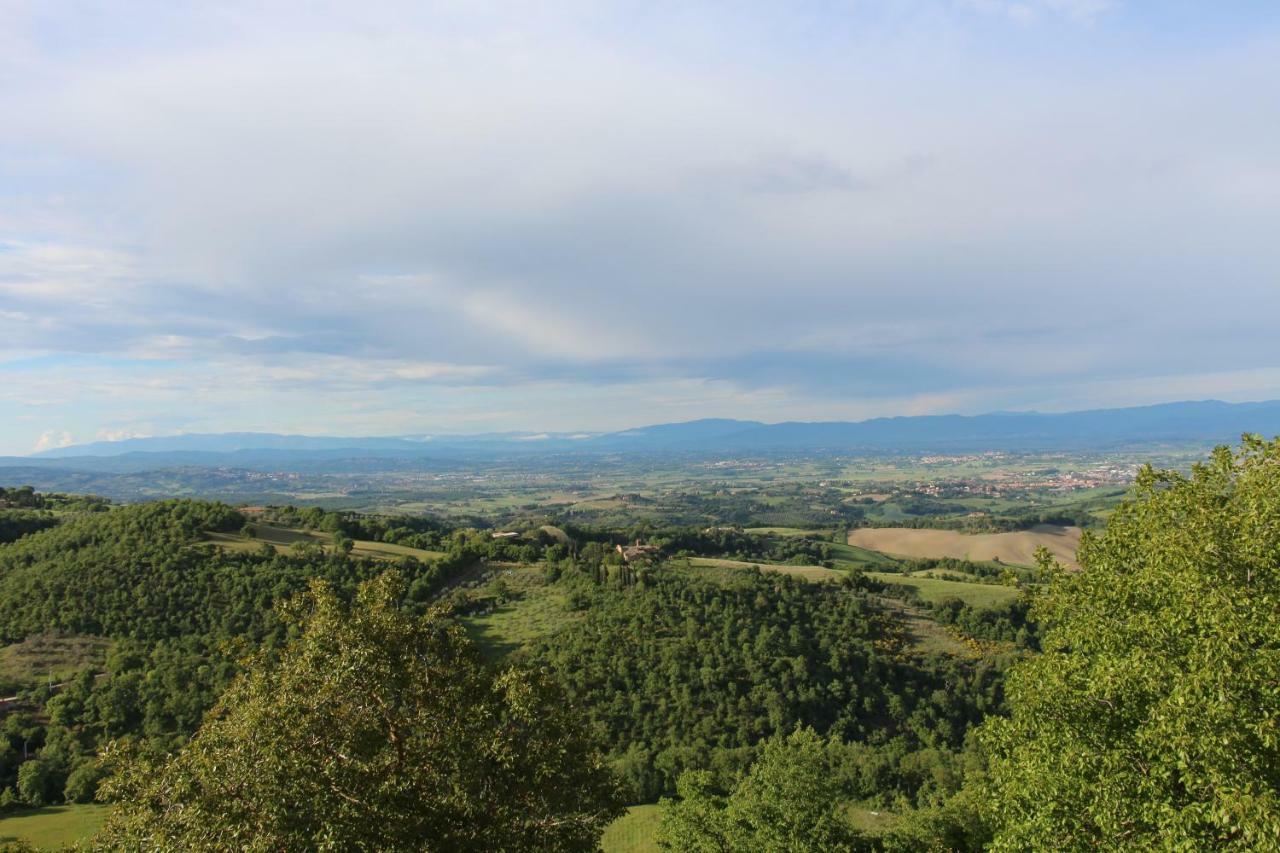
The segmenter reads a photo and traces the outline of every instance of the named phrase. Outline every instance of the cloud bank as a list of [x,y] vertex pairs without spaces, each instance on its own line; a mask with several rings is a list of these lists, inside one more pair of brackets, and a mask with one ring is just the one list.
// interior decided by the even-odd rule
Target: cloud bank
[[363,3],[317,12],[313,4],[221,4],[201,11],[164,4],[0,5],[0,257],[0,447],[17,453],[69,436],[247,429],[366,434],[468,429],[595,429],[710,415],[801,419],[1142,402],[1191,396],[1280,397],[1280,356],[1271,327],[1280,310],[1280,127],[1265,106],[1280,97],[1280,20],[1266,9],[1055,0],[1016,2],[886,1],[842,4]]

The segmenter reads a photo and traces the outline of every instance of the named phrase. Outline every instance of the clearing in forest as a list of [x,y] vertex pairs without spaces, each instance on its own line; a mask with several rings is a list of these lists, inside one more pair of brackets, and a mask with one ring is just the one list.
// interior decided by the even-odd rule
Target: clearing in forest
[[110,809],[106,804],[72,804],[29,808],[5,813],[0,819],[0,846],[25,842],[39,850],[60,850],[84,843],[98,830]]
[[30,636],[22,642],[0,648],[0,677],[29,682],[47,680],[54,683],[66,680],[85,668],[101,670],[112,642],[105,638],[89,636],[60,636],[55,633]]
[[1021,594],[1017,588],[991,583],[979,583],[884,572],[866,572],[867,577],[882,582],[912,587],[926,604],[934,604],[954,597],[967,604],[977,608],[995,607],[1010,602]]
[[585,615],[583,611],[571,611],[568,606],[568,593],[565,588],[545,582],[541,569],[522,567],[501,571],[485,591],[492,591],[494,584],[500,579],[510,592],[510,598],[486,614],[466,616],[461,620],[470,637],[490,659],[499,660],[511,653],[548,637]]
[[657,804],[631,805],[626,813],[607,827],[601,840],[601,849],[606,853],[657,853],[659,849],[656,839],[661,821],[661,809]]

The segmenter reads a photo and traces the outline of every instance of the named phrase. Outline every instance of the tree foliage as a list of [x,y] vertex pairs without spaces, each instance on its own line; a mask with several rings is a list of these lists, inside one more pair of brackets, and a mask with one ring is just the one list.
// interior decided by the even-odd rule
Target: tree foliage
[[684,769],[709,767],[723,777],[737,773],[764,739],[808,725],[823,735],[872,744],[896,758],[872,783],[885,793],[904,782],[913,796],[918,785],[904,778],[902,763],[912,751],[957,749],[986,712],[1001,710],[1000,670],[995,664],[909,655],[899,622],[855,584],[813,584],[781,575],[742,571],[719,583],[669,567],[653,571],[633,586],[598,585],[584,617],[530,650],[524,660],[548,670],[616,746],[619,769],[638,802],[671,792]]
[[434,614],[415,618],[396,607],[404,591],[398,578],[388,575],[362,585],[350,607],[323,581],[289,605],[283,617],[301,631],[275,661],[263,653],[229,688],[194,738],[175,757],[158,760],[120,748],[107,756],[121,767],[104,788],[120,804],[96,843],[100,849],[195,850],[499,850],[503,849],[594,850],[604,826],[621,812],[617,784],[556,689],[539,676],[487,668],[457,625]]
[[812,729],[801,728],[789,736],[776,736],[765,743],[757,761],[728,792],[717,791],[712,774],[703,770],[687,771],[678,782],[678,799],[663,799],[661,842],[665,849],[711,853],[746,850],[774,853],[853,850],[868,846],[844,815],[845,795],[832,770],[832,750]]
[[990,776],[976,800],[993,829],[995,849],[1280,849],[1280,444],[1248,438],[1239,453],[1222,448],[1188,475],[1146,469],[1138,479],[1135,498],[1116,511],[1103,535],[1086,536],[1079,553],[1081,572],[1058,571],[1032,616],[1046,629],[1042,653],[1014,667],[1006,684],[1011,717],[989,722],[983,739],[991,757]]

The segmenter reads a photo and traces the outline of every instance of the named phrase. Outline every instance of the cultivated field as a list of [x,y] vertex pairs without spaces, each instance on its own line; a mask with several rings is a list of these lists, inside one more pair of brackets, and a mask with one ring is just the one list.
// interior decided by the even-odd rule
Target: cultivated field
[[689,557],[689,564],[693,567],[702,567],[736,569],[745,569],[758,568],[763,571],[785,574],[813,581],[826,580],[838,580],[846,575],[843,571],[816,566],[800,566],[741,561],[717,558]]
[[978,561],[999,560],[1006,563],[1027,566],[1034,565],[1034,552],[1042,545],[1059,561],[1070,567],[1078,567],[1075,556],[1081,535],[1081,528],[1039,525],[1029,530],[989,534],[969,534],[945,530],[902,528],[861,528],[851,531],[848,540],[851,545],[903,557],[928,558],[950,557]]

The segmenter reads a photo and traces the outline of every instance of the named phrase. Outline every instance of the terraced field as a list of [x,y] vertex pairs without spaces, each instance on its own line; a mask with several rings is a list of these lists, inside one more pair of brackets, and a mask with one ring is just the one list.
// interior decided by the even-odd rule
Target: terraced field
[[21,642],[0,648],[0,676],[23,681],[63,681],[84,668],[101,669],[112,642],[106,638],[87,636],[34,635]]

